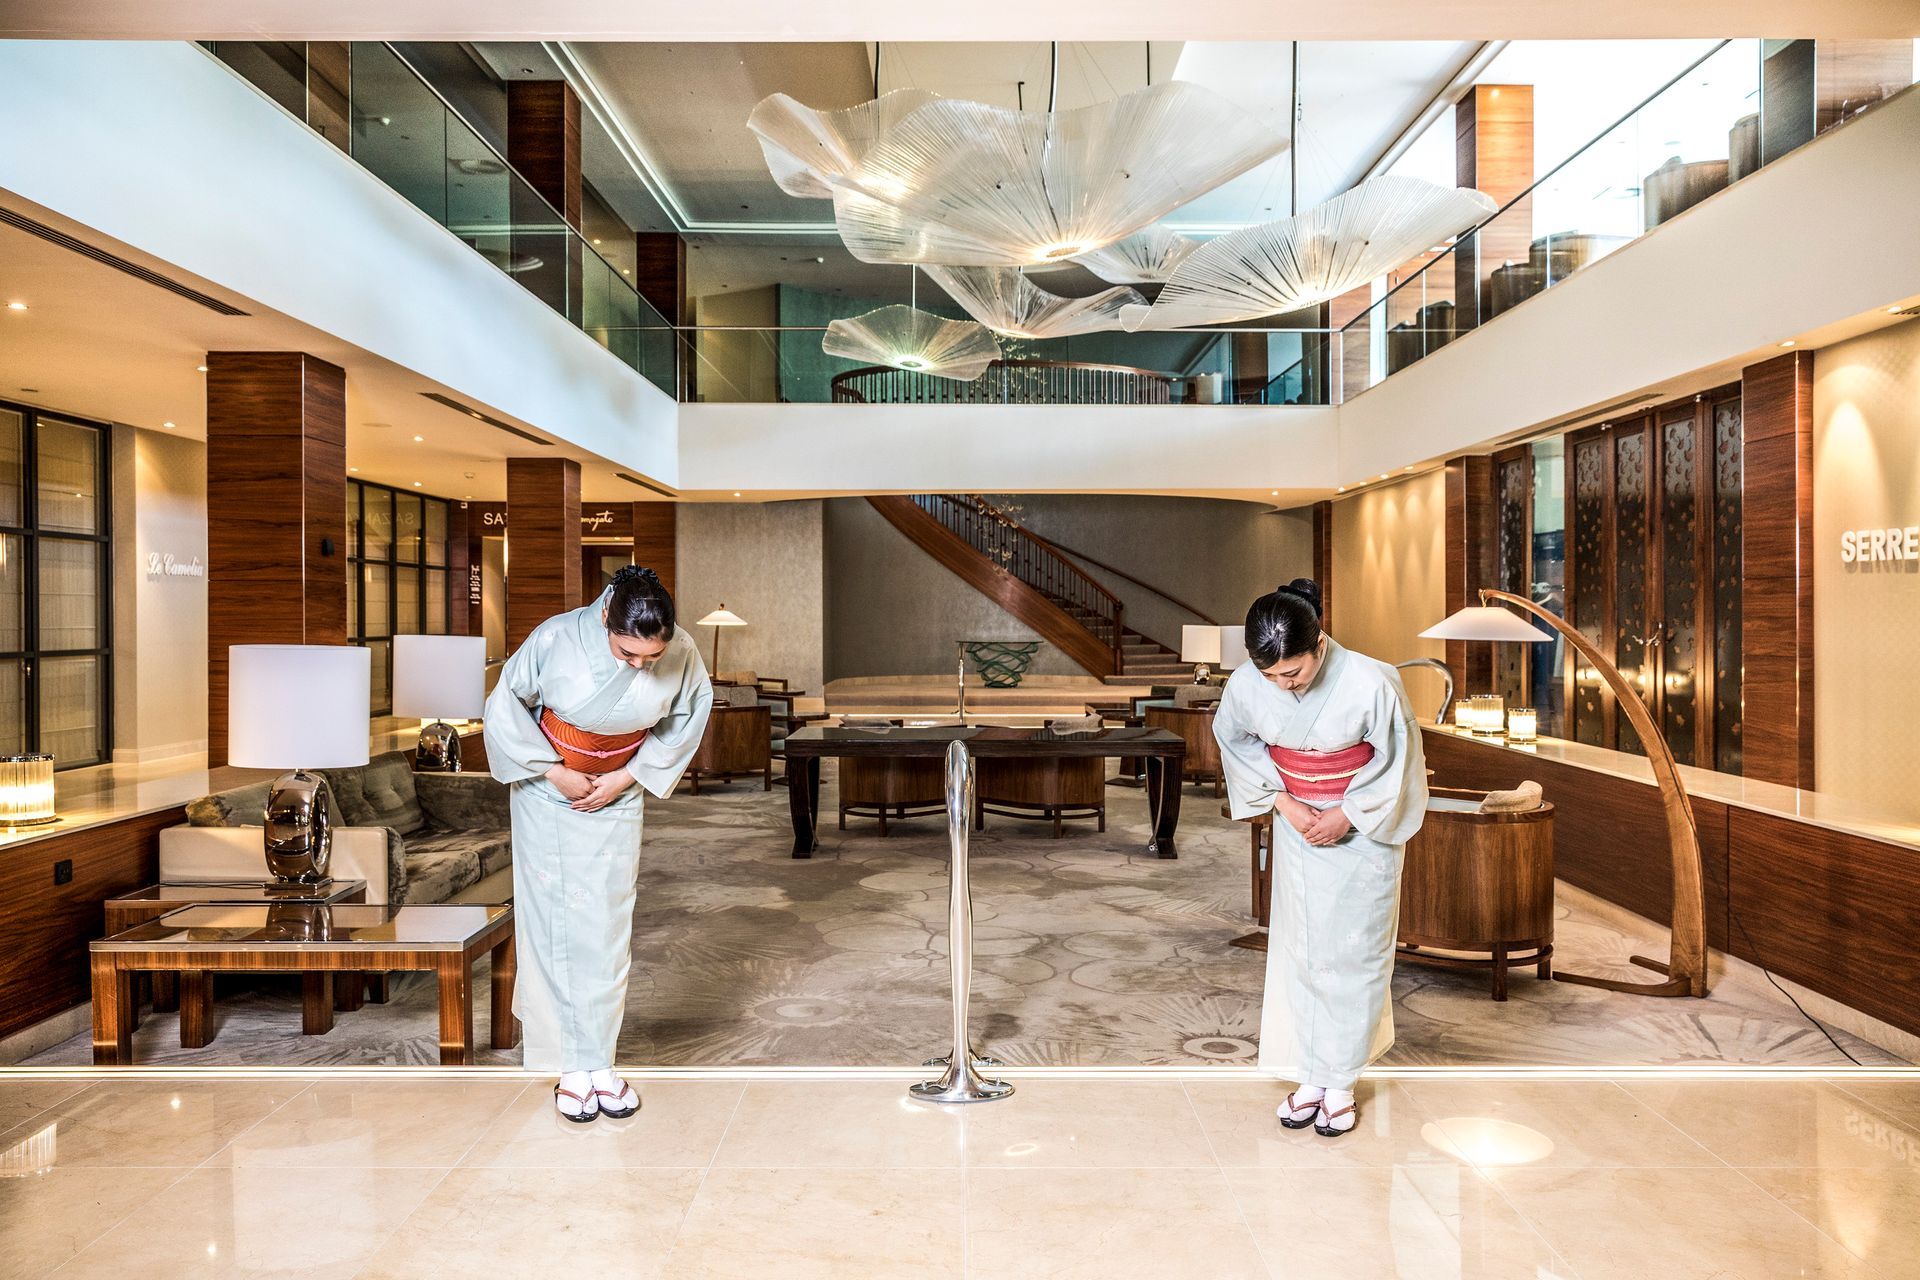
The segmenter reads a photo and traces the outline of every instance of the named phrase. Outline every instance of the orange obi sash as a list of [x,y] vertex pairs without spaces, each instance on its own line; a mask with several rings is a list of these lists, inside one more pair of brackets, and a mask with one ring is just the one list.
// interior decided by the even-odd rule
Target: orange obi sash
[[1337,801],[1345,795],[1354,776],[1374,758],[1375,748],[1365,741],[1334,751],[1296,750],[1270,745],[1268,751],[1285,784],[1288,793],[1303,801]]
[[585,731],[562,720],[549,709],[543,709],[539,723],[543,733],[559,754],[565,767],[587,774],[606,774],[621,768],[632,758],[648,734],[647,728],[620,734],[602,734]]

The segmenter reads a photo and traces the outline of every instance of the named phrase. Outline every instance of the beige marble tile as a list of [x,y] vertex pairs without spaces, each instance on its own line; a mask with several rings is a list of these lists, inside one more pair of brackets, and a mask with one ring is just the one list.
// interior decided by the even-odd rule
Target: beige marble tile
[[1031,1079],[1019,1081],[1012,1098],[965,1107],[966,1161],[973,1167],[1215,1167],[1216,1162],[1200,1124],[1179,1083],[1135,1080],[1077,1081]]
[[[907,1096],[906,1086],[896,1081],[750,1083],[714,1162],[721,1167],[902,1168],[958,1168],[963,1162],[967,1144],[967,1108],[915,1102]],[[1016,1098],[991,1106],[1011,1106],[1020,1100]]]
[[1403,1082],[1362,1080],[1355,1091],[1361,1114],[1355,1129],[1335,1139],[1322,1138],[1310,1129],[1288,1130],[1280,1124],[1275,1111],[1288,1093],[1285,1084],[1267,1081],[1189,1081],[1185,1087],[1221,1166],[1226,1167],[1376,1168],[1461,1163],[1462,1157],[1445,1133],[1429,1126],[1429,1117]]
[[1721,1161],[1641,1100],[1608,1081],[1507,1081],[1415,1080],[1406,1086],[1434,1127],[1470,1162],[1486,1168],[1519,1165],[1546,1167],[1628,1166],[1635,1167],[1680,1167],[1719,1166]]
[[1461,1164],[1390,1168],[1310,1169],[1229,1169],[1225,1173],[1237,1203],[1274,1274],[1300,1280],[1312,1277],[1480,1280],[1542,1279],[1572,1274],[1565,1264],[1483,1175]]
[[1820,1080],[1626,1080],[1622,1085],[1726,1162],[1739,1167],[1903,1168],[1919,1135],[1853,1094]]
[[1755,1185],[1738,1169],[1548,1169],[1504,1168],[1486,1175],[1583,1280],[1766,1280],[1789,1277],[1812,1280],[1835,1277],[1864,1280],[1873,1274],[1865,1264]]
[[108,1080],[76,1094],[46,1110],[34,1123],[55,1123],[59,1165],[106,1167],[193,1166],[207,1160],[235,1137],[308,1088],[299,1080],[186,1082]]
[[1920,1280],[1920,1170],[1842,1169],[1745,1169],[1748,1178],[1867,1263],[1875,1276],[1890,1280]]
[[287,1105],[248,1130],[218,1154],[215,1164],[255,1167],[450,1167],[458,1162],[485,1130],[527,1087],[523,1081],[422,1080],[418,1081],[377,1080],[319,1081]]
[[1852,1081],[1845,1077],[1836,1077],[1832,1082],[1844,1092],[1865,1102],[1884,1117],[1884,1128],[1874,1134],[1874,1139],[1887,1145],[1890,1153],[1913,1169],[1920,1170],[1920,1079],[1892,1081]]
[[709,1170],[687,1214],[665,1274],[673,1280],[817,1280],[822,1279],[953,1280],[962,1274],[963,1243],[960,1207],[964,1191],[961,1171],[919,1171],[910,1176],[887,1170],[840,1170],[827,1175],[815,1171],[723,1169]]
[[55,1168],[36,1175],[0,1178],[0,1270],[10,1277],[44,1276],[187,1172],[177,1168]]
[[7,1133],[15,1126],[26,1122],[64,1101],[70,1099],[89,1086],[90,1082],[78,1080],[51,1080],[10,1079],[0,1081],[0,1146],[5,1146]]
[[461,1169],[452,1170],[358,1274],[361,1280],[512,1280],[521,1276],[536,1280],[561,1274],[645,1280],[662,1275],[684,1215],[702,1178],[701,1171],[689,1169]]
[[356,1274],[441,1179],[443,1171],[430,1169],[308,1169],[207,1167],[190,1173],[147,1202],[74,1257],[59,1273],[63,1280],[124,1280],[129,1276],[165,1277],[169,1280],[233,1276],[348,1278]]
[[583,1125],[561,1119],[553,1106],[551,1084],[537,1080],[487,1126],[460,1162],[469,1167],[703,1168],[710,1163],[740,1102],[744,1085],[717,1081],[657,1081],[634,1085],[643,1102],[639,1113],[622,1121],[603,1117]]
[[1212,1280],[1265,1277],[1268,1270],[1219,1170],[1218,1169],[973,1169],[967,1173],[968,1274],[1000,1280],[1156,1280],[1176,1276],[1204,1276]]

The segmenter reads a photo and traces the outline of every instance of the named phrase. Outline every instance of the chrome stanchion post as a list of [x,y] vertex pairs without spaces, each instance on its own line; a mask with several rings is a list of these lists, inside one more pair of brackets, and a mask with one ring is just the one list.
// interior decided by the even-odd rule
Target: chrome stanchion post
[[946,801],[951,854],[949,928],[949,945],[952,985],[953,1043],[941,1078],[911,1085],[910,1095],[919,1100],[947,1103],[967,1103],[1004,1098],[1015,1091],[1010,1083],[982,1078],[975,1065],[985,1061],[976,1057],[969,1035],[972,935],[968,850],[975,784],[965,743],[956,740],[949,745],[946,758]]

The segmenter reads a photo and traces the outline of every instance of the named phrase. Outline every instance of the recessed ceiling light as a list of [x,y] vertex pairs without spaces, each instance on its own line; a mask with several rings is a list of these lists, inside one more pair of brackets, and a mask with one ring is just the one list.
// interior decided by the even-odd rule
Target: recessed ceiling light
[[742,495],[740,491],[734,491],[733,496],[737,498],[741,497]]
[[424,442],[424,437],[420,435],[413,436],[413,441],[417,443],[420,442]]
[[1270,496],[1278,496],[1279,491],[1276,489],[1270,491]]
[[593,238],[592,243],[596,245],[600,244],[601,240],[598,238]]
[[1383,480],[1389,478],[1388,473],[1381,473],[1378,479]]
[[1402,468],[1404,472],[1412,472],[1414,469],[1412,465],[1408,465]]
[[422,487],[422,482],[416,481],[413,483],[413,487],[419,488]]
[[162,424],[164,429],[171,430],[175,429],[176,424],[171,421],[166,421]]
[[1779,343],[1779,347],[1784,348],[1789,348],[1795,345],[1795,340],[1787,340]]
[[1339,493],[1344,493],[1346,486],[1338,486],[1336,492]]
[[348,469],[350,473],[358,473],[360,469],[357,467],[349,467]]
[[1899,305],[1886,307],[1887,314],[1899,314],[1902,309]]
[[197,366],[197,371],[203,373],[208,372],[208,366],[204,364]]
[[8,310],[19,311],[23,311],[27,310],[27,304],[20,301],[11,301],[7,303]]

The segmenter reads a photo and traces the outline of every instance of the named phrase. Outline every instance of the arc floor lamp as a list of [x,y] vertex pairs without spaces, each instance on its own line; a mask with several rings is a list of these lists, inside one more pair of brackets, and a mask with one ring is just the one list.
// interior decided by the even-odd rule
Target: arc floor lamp
[[1481,607],[1459,610],[1426,635],[1446,630],[1443,639],[1509,641],[1521,639],[1512,628],[1519,621],[1493,604],[1508,604],[1542,621],[1560,635],[1609,687],[1647,754],[1660,792],[1670,853],[1673,907],[1669,958],[1664,962],[1635,954],[1631,962],[1665,975],[1665,981],[1647,983],[1555,971],[1555,980],[1618,991],[1663,997],[1708,995],[1704,913],[1703,862],[1692,808],[1670,749],[1637,692],[1613,664],[1588,638],[1557,616],[1522,596],[1494,589],[1480,589]]

